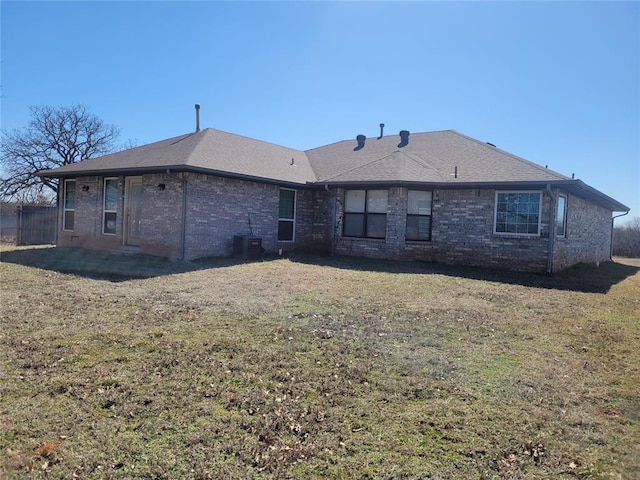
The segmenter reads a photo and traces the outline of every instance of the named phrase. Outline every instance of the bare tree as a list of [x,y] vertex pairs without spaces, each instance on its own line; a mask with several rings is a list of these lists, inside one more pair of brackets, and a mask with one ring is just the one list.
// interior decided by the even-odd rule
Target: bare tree
[[613,254],[619,256],[636,258],[640,258],[640,217],[635,217],[628,222],[620,226],[615,226],[613,234]]
[[115,143],[120,133],[117,127],[106,124],[82,105],[75,105],[68,107],[51,107],[47,106],[31,107],[29,125],[24,129],[1,133],[0,158],[3,174],[0,180],[0,198],[7,200],[25,197],[52,196],[58,189],[57,180],[36,176],[38,171],[75,163],[112,152],[117,147]]

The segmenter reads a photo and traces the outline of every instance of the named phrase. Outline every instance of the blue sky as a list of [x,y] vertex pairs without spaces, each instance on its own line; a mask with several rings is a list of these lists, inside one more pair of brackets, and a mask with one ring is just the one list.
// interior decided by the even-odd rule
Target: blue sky
[[30,105],[66,106],[80,102],[105,121],[121,128],[123,143],[128,140],[141,144],[186,133],[195,129],[194,103],[201,104],[201,127],[210,127],[304,150],[360,135],[377,136],[382,121],[387,135],[405,129],[414,132],[453,129],[583,181],[632,208],[629,217],[640,216],[640,2],[153,2],[56,2],[1,1],[2,129],[22,128],[27,124]]

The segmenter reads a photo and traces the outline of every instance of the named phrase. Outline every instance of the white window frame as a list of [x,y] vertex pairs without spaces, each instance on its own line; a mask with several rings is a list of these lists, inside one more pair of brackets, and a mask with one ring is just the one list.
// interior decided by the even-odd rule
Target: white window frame
[[[405,234],[405,239],[408,241],[424,242],[431,241],[431,225],[433,202],[433,192],[429,190],[408,190],[407,195],[407,208]],[[409,218],[417,218],[419,224],[421,220],[428,218],[429,226],[427,234],[427,238],[408,238],[406,233],[408,230]],[[410,213],[410,203],[409,198],[412,194],[412,192],[425,193],[430,195],[428,213],[425,213],[418,204],[418,213]]]
[[[567,232],[567,219],[568,197],[562,194],[558,196],[558,204],[556,210],[556,238],[566,238]],[[558,234],[558,228],[560,225],[558,221],[559,217],[558,216],[560,212],[560,199],[564,200],[562,215],[562,233]]]
[[[118,181],[118,177],[105,177],[103,180],[103,191],[102,214],[102,235],[108,235],[113,236],[117,234],[117,203]],[[107,196],[107,181],[113,181],[115,180],[116,184],[116,204],[114,209],[107,209],[106,201],[107,201],[106,194]],[[106,226],[106,220],[107,214],[115,214],[115,220],[116,224],[113,232],[107,231]]]
[[[288,188],[280,188],[279,191],[278,216],[277,242],[295,242],[296,219],[297,199],[297,190]],[[293,192],[293,214],[292,218],[280,217],[280,210],[281,192],[283,191],[289,191]],[[280,223],[291,223],[291,239],[280,239]]]
[[[74,231],[75,225],[75,215],[77,199],[77,184],[76,179],[65,179],[64,182],[63,208],[62,229],[64,231]],[[68,186],[69,183],[74,183],[74,189],[73,208],[68,208],[67,204]],[[73,212],[73,224],[71,228],[67,228],[67,212]]]
[[[501,236],[528,237],[541,237],[541,231],[542,205],[543,192],[538,190],[501,190],[495,192],[494,213],[494,219],[493,234]],[[499,199],[500,195],[507,195],[511,194],[516,194],[520,195],[529,194],[538,194],[537,222],[536,233],[520,232],[498,231],[499,217],[499,213],[502,213],[514,215],[532,215],[532,213],[522,212],[499,212],[498,209]],[[504,224],[505,226],[509,223],[505,220]]]

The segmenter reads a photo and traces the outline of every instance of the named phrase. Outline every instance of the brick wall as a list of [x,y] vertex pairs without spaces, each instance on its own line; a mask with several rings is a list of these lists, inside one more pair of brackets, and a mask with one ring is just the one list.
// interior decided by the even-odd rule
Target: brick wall
[[612,212],[574,195],[567,195],[567,215],[566,234],[565,238],[556,238],[554,245],[554,271],[559,270],[578,263],[592,263],[608,261],[610,259],[611,241]]
[[[432,237],[429,242],[405,241],[407,188],[390,188],[389,192],[386,239],[342,238],[342,222],[344,199],[344,190],[338,188],[335,192],[338,207],[335,212],[335,234],[334,251],[339,254],[408,260],[420,260],[446,263],[496,267],[524,271],[546,272],[547,262],[550,208],[555,208],[551,196],[542,191],[541,235],[537,237],[494,235],[495,190],[484,189],[433,190]],[[593,262],[608,259],[610,244],[610,224],[611,212],[573,196],[568,204],[567,221],[567,239],[555,239],[556,251],[554,270],[566,267],[579,262]]]
[[[142,176],[142,216],[140,224],[141,242],[139,252],[177,259],[189,260],[210,256],[227,256],[232,254],[234,234],[252,234],[262,238],[263,249],[270,253],[298,249],[328,251],[330,246],[327,212],[331,205],[331,195],[324,191],[298,189],[296,195],[296,229],[294,242],[277,242],[280,186],[226,178],[202,174],[187,173],[183,174],[150,174]],[[99,249],[120,249],[124,244],[125,222],[125,177],[119,177],[116,235],[102,235],[102,206],[104,177],[82,177],[77,179],[75,224],[73,232],[62,231],[62,220],[59,229],[59,244]],[[89,190],[81,189],[86,184]],[[186,209],[183,201],[186,194]],[[182,223],[185,212],[186,223]]]
[[[57,244],[63,246],[77,246],[85,248],[105,250],[116,249],[122,245],[122,212],[120,204],[117,216],[117,235],[102,235],[103,177],[91,176],[93,177],[80,177],[76,179],[76,202],[74,218],[74,231],[63,231],[63,215],[62,208],[60,209],[58,239]],[[124,185],[120,178],[118,185],[119,195],[123,195]]]
[[[182,258],[182,229],[183,195],[182,176],[178,174],[150,174],[142,176],[142,216],[140,226],[141,241],[140,248],[141,252],[165,257],[175,260]],[[164,189],[159,189],[158,185],[164,185]],[[124,200],[121,196],[119,203]]]
[[[232,254],[234,234],[248,234],[262,238],[262,246],[266,253],[299,249],[327,250],[328,243],[325,211],[330,197],[324,192],[301,189],[296,190],[295,242],[278,242],[277,237],[280,187],[276,185],[233,179],[201,174],[185,173],[187,198],[184,258],[188,260],[211,256],[228,256]],[[164,226],[162,212],[157,212],[156,216],[159,227],[152,237],[145,230],[145,237],[154,238],[156,242],[161,240],[161,231],[169,231],[173,239],[183,225],[174,214],[166,218]],[[166,191],[173,195],[169,203],[181,208],[182,200],[176,197],[175,189],[166,182]],[[181,191],[182,185],[176,185]],[[159,205],[166,205],[163,200]]]
[[249,234],[262,238],[262,245],[266,250],[273,251],[275,247],[278,214],[279,190],[278,186],[198,174],[186,174],[187,182],[186,243],[185,255],[187,260],[210,256],[227,256],[232,254],[234,234]]
[[[550,210],[555,208],[552,198],[544,192],[542,200],[541,235],[536,237],[494,235],[495,190],[467,189],[433,191],[431,242],[405,241],[406,226],[407,188],[389,188],[386,233],[386,239],[347,238],[342,236],[342,221],[344,210],[344,190],[297,189],[295,242],[277,242],[278,213],[280,188],[276,185],[192,173],[182,174],[150,174],[142,176],[141,252],[177,259],[191,260],[202,257],[231,255],[234,234],[252,234],[262,238],[263,248],[269,253],[303,250],[380,258],[433,261],[442,263],[487,266],[526,271],[546,271]],[[611,212],[576,196],[567,195],[567,238],[554,238],[554,271],[582,262],[607,261],[610,253]],[[82,177],[77,179],[75,224],[73,232],[62,231],[62,215],[60,216],[58,244],[100,249],[118,249],[124,245],[125,217],[125,177],[119,177],[116,235],[102,235],[103,177]],[[186,194],[186,208],[182,204]]]
[[333,201],[333,197],[331,193],[323,190],[298,190],[297,195],[296,228],[295,244],[292,245],[286,242],[279,242],[277,246],[285,251],[291,249],[295,249],[301,251],[310,251],[318,253],[330,253],[331,247],[331,224]]
[[465,190],[434,190],[432,229],[433,251],[428,259],[445,263],[477,265],[528,271],[542,271],[546,268],[549,208],[548,196],[543,196],[541,218],[541,237],[528,237],[493,234],[496,190],[469,189]]

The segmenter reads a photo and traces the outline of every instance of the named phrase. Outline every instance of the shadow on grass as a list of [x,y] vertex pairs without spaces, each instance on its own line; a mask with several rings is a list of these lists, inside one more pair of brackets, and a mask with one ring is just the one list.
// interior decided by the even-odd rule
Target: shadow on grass
[[[577,291],[588,293],[606,293],[613,286],[640,271],[640,267],[632,266],[617,262],[608,262],[597,265],[580,264],[560,272],[553,276],[531,273],[519,273],[487,268],[455,266],[416,261],[399,261],[377,260],[356,257],[328,256],[298,254],[288,257],[293,262],[351,270],[383,272],[403,274],[432,274],[540,288]],[[125,254],[90,250],[74,247],[33,247],[1,251],[0,261],[34,267],[96,279],[109,280],[114,282],[155,277],[237,265],[246,262],[240,259],[226,258],[211,258],[188,262],[173,262],[161,257],[141,254]],[[264,257],[262,261],[274,260],[279,257]]]
[[0,261],[28,266],[100,280],[108,280],[114,282],[155,277],[183,273],[205,269],[230,266],[242,262],[234,259],[209,259],[193,262],[173,262],[163,257],[141,254],[126,254],[103,251],[96,251],[73,247],[34,247],[3,251],[0,255]]
[[482,267],[453,266],[429,262],[413,261],[398,261],[376,260],[354,257],[334,257],[296,256],[291,260],[303,263],[309,263],[353,270],[396,273],[427,274],[434,274],[537,288],[577,291],[587,293],[606,293],[615,285],[634,275],[640,271],[640,267],[612,261],[601,263],[598,267],[594,264],[580,264],[564,270],[552,276],[535,273],[522,273]]

